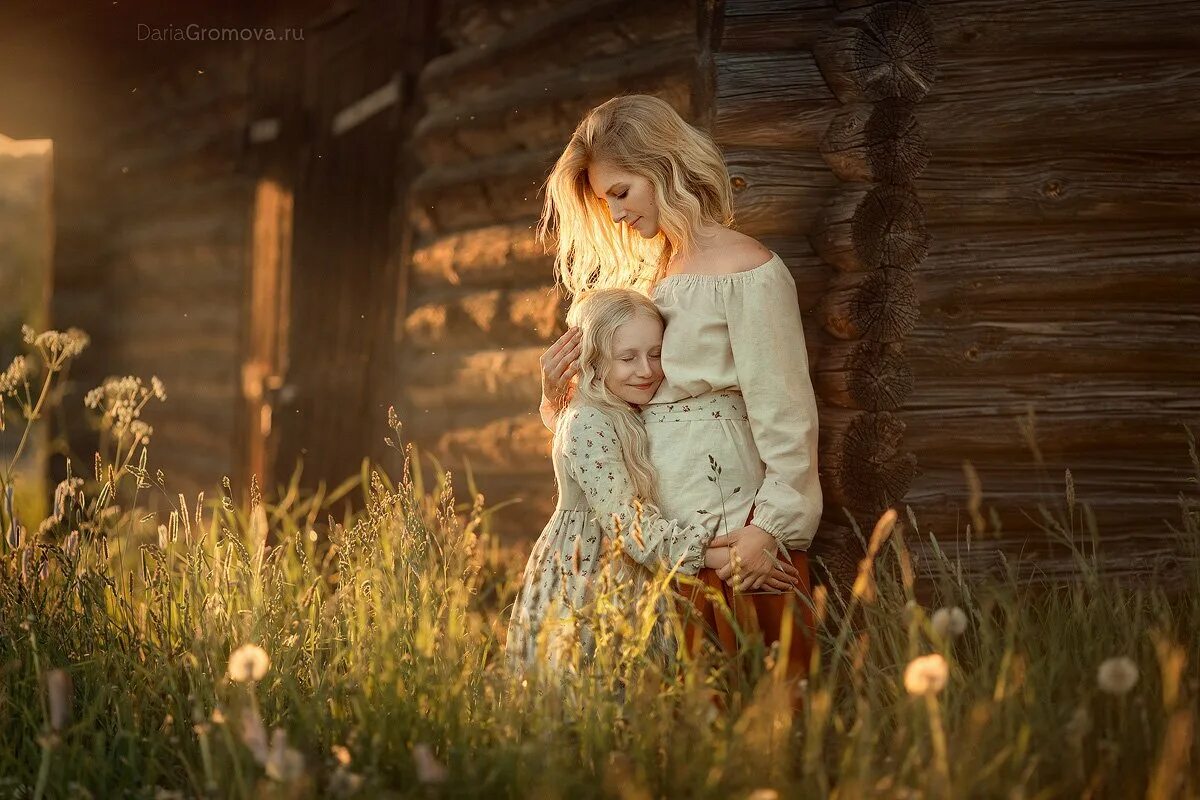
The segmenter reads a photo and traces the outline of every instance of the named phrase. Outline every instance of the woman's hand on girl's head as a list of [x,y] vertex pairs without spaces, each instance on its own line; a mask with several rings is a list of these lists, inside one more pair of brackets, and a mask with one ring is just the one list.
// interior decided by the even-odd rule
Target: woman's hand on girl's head
[[739,591],[753,591],[764,587],[787,590],[795,586],[799,578],[799,571],[789,563],[777,559],[775,554],[778,549],[778,543],[773,536],[757,526],[751,524],[723,536],[717,536],[710,542],[709,547],[730,547],[730,562],[717,570],[718,577],[731,585],[736,561],[739,583],[735,588]]
[[540,357],[540,363],[543,403],[549,403],[555,410],[561,410],[569,399],[571,380],[579,371],[579,357],[581,352],[582,332],[576,327],[568,330],[553,343]]

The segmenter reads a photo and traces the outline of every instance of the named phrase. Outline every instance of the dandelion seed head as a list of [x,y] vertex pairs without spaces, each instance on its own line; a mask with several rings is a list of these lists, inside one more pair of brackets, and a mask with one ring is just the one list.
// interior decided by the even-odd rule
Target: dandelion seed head
[[966,631],[968,624],[968,617],[961,608],[956,606],[947,608],[940,608],[932,614],[931,625],[940,637],[944,638],[948,636],[959,636]]
[[1129,692],[1137,682],[1139,677],[1139,671],[1135,661],[1125,656],[1118,656],[1104,660],[1097,669],[1097,683],[1100,689],[1109,694],[1120,696]]
[[904,685],[909,694],[914,695],[937,694],[945,687],[948,679],[948,664],[942,655],[935,653],[913,659],[906,667],[904,675]]
[[245,644],[235,650],[230,656],[228,668],[230,678],[236,682],[260,681],[268,670],[270,661],[269,657],[264,649],[254,644]]

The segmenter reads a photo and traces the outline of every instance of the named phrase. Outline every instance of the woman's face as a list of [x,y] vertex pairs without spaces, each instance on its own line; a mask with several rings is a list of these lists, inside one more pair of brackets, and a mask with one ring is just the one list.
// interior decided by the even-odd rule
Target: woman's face
[[591,190],[597,198],[607,203],[610,216],[615,224],[625,224],[644,238],[653,238],[658,232],[658,214],[652,184],[648,179],[617,168],[601,161],[597,161],[588,167],[588,179]]
[[663,324],[658,318],[642,313],[619,326],[614,335],[607,373],[604,380],[606,388],[613,394],[631,404],[640,405],[650,402],[664,377],[660,361],[663,333]]

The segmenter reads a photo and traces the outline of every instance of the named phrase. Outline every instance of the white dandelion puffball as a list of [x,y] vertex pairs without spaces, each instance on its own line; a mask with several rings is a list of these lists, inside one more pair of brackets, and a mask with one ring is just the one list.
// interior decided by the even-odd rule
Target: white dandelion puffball
[[1123,695],[1130,691],[1137,682],[1139,677],[1139,671],[1135,661],[1125,656],[1119,656],[1107,659],[1101,663],[1097,671],[1097,684],[1102,691],[1117,696]]
[[953,636],[959,636],[966,631],[968,624],[968,618],[966,614],[961,608],[956,606],[947,608],[940,608],[931,616],[931,625],[940,637],[944,638],[948,635]]
[[942,690],[948,681],[948,664],[942,655],[936,653],[913,659],[906,668],[904,675],[904,685],[909,694],[915,695],[936,694]]
[[245,644],[235,650],[230,656],[228,668],[230,678],[236,682],[260,681],[266,673],[269,666],[270,660],[265,650],[255,644]]

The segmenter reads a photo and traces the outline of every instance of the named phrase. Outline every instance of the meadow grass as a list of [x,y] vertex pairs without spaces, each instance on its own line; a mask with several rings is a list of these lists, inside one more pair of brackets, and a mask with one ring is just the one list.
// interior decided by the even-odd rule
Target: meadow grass
[[[878,798],[1195,797],[1200,789],[1195,729],[1200,593],[1200,502],[1184,496],[1177,533],[1186,575],[1175,592],[1151,580],[1132,586],[1104,576],[1074,496],[1060,531],[1079,559],[1080,579],[1057,586],[965,578],[944,555],[933,566],[934,603],[920,604],[909,542],[918,529],[908,515],[888,515],[875,527],[857,582],[815,592],[819,636],[799,712],[788,703],[782,658],[751,645],[737,662],[711,650],[666,666],[645,653],[654,602],[613,596],[588,611],[599,645],[597,659],[557,677],[507,670],[502,653],[507,615],[524,560],[492,539],[482,497],[459,503],[445,473],[427,481],[397,419],[388,419],[405,466],[396,480],[376,468],[330,492],[301,493],[296,479],[269,499],[252,486],[248,503],[238,504],[227,481],[217,498],[175,496],[151,463],[141,408],[165,394],[161,385],[122,378],[88,395],[103,427],[101,450],[87,476],[75,475],[58,488],[50,516],[34,531],[19,524],[10,505],[0,512],[7,540],[0,551],[0,797],[611,797]],[[11,396],[29,419],[44,411],[38,395],[82,348],[29,336],[42,358],[43,379],[27,364]],[[362,511],[333,518],[332,509],[354,491]],[[152,515],[145,510],[148,493],[157,493],[171,510]],[[670,592],[666,575],[653,591]]]

